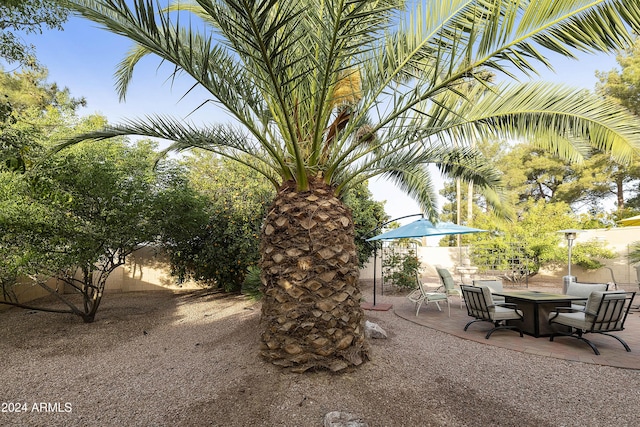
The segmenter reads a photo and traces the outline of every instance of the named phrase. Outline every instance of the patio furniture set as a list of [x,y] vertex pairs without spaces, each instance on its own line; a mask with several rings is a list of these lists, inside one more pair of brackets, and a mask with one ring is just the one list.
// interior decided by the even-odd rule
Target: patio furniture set
[[535,337],[548,337],[552,341],[559,336],[567,336],[576,338],[588,344],[596,355],[600,354],[596,346],[582,335],[596,333],[612,337],[620,342],[627,352],[631,351],[626,342],[612,333],[624,330],[624,324],[636,293],[617,290],[608,291],[608,284],[598,284],[573,282],[568,285],[566,294],[559,294],[530,290],[520,291],[504,290],[500,280],[475,280],[472,285],[461,284],[458,290],[450,273],[446,269],[437,268],[442,285],[436,288],[426,286],[419,281],[416,289],[406,297],[416,305],[416,317],[422,305],[432,302],[441,310],[439,303],[446,303],[450,314],[450,296],[460,296],[460,304],[465,303],[468,315],[473,318],[464,327],[465,332],[475,322],[491,322],[495,326],[485,334],[487,339],[498,330],[509,329]]

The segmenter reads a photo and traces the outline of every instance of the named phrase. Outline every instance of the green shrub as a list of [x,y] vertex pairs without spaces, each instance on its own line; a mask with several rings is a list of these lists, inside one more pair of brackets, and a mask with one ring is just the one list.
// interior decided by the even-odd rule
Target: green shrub
[[399,290],[404,290],[416,288],[417,275],[421,267],[420,261],[412,249],[405,253],[398,252],[394,249],[391,249],[388,257],[386,257],[383,263],[383,270],[385,277],[385,281],[388,280]]
[[261,271],[259,267],[255,266],[249,266],[243,282],[241,292],[255,300],[259,300],[262,298],[261,281]]

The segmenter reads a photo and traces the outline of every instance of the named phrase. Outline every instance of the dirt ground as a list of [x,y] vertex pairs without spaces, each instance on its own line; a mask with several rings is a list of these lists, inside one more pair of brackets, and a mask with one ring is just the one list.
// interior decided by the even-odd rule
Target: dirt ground
[[640,373],[518,353],[468,341],[408,322],[389,312],[367,312],[367,319],[380,325],[390,334],[386,340],[370,340],[371,360],[356,370],[338,375],[325,372],[292,374],[259,359],[260,304],[241,297],[203,291],[106,294],[95,323],[87,325],[74,316],[13,309],[0,313],[0,362],[2,366],[0,425],[27,426],[203,426],[321,426],[326,413],[337,410],[351,413],[371,426],[530,426],[637,425],[640,400]]

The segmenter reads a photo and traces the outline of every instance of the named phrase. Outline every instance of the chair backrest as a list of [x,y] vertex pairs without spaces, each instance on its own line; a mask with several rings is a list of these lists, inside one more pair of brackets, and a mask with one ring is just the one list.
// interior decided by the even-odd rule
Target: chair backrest
[[592,292],[597,291],[607,291],[609,285],[605,283],[592,283],[574,282],[570,282],[567,286],[566,294],[568,295],[581,297],[588,298]]
[[[607,291],[609,285],[605,283],[595,283],[573,282],[569,282],[567,286],[566,293],[568,295],[577,296],[587,298],[595,291]],[[581,301],[573,301],[572,304],[574,305],[581,306],[586,305],[586,299]]]
[[417,289],[419,289],[421,294],[422,294],[423,296],[425,291],[419,274],[416,270],[415,274],[416,284]]
[[449,271],[445,268],[439,268],[437,267],[436,269],[439,276],[443,285],[444,285],[446,291],[450,291],[455,289],[455,283],[453,278]]
[[636,292],[614,291],[595,291],[590,294],[585,307],[585,320],[592,324],[590,331],[616,331],[623,330],[625,321]]
[[501,280],[486,280],[482,279],[484,280],[473,280],[473,282],[472,282],[474,286],[479,287],[485,286],[489,288],[491,292],[499,292],[503,291],[503,284]]
[[478,319],[491,320],[489,313],[489,306],[493,304],[490,290],[486,286],[478,287],[466,285],[461,285],[462,294],[468,311],[468,315]]
[[426,290],[418,273],[417,271],[415,277],[416,277],[417,289],[419,289],[422,296],[422,297],[426,297],[427,295],[427,290]]

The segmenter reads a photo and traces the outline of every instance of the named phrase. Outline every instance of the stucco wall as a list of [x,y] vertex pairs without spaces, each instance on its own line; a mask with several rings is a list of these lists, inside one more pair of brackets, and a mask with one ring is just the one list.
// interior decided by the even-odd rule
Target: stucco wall
[[[605,243],[607,247],[619,254],[616,258],[607,260],[600,260],[609,268],[603,268],[593,271],[585,270],[578,266],[572,264],[572,275],[577,277],[579,281],[590,282],[614,282],[624,287],[634,288],[638,282],[638,278],[634,266],[630,264],[627,258],[630,250],[630,246],[635,242],[640,241],[640,227],[621,227],[617,228],[586,230],[577,234],[576,243],[589,241],[594,239]],[[562,281],[562,277],[567,274],[567,269],[564,265],[562,268],[553,271],[543,270],[540,274],[541,278],[554,278]]]
[[188,282],[178,285],[176,278],[171,276],[168,259],[164,253],[153,247],[145,247],[135,252],[127,258],[125,265],[120,267],[111,274],[106,287],[106,291],[113,292],[123,292],[187,288],[196,286],[193,282]]
[[[140,249],[127,258],[125,265],[118,268],[109,276],[104,293],[115,292],[124,292],[181,289],[198,288],[194,282],[186,282],[178,285],[175,277],[171,276],[166,256],[153,247],[146,247]],[[24,279],[15,289],[20,302],[24,303],[49,295],[42,287],[33,284],[28,280]],[[60,292],[67,293],[62,283],[52,279],[46,284]],[[0,311],[11,307],[7,305],[0,304]]]

